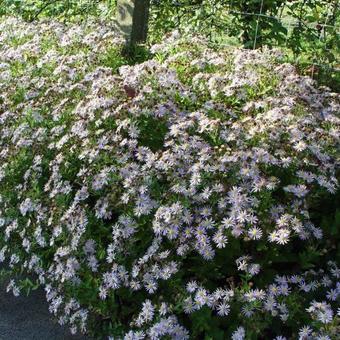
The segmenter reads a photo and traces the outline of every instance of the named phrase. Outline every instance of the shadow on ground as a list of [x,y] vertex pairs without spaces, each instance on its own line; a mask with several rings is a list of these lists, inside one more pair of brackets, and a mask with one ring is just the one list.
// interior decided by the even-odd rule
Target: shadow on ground
[[85,337],[80,335],[72,336],[68,330],[60,326],[52,320],[44,295],[42,291],[34,291],[28,297],[26,296],[15,297],[11,294],[6,293],[5,286],[0,285],[0,340],[86,340],[90,340]]

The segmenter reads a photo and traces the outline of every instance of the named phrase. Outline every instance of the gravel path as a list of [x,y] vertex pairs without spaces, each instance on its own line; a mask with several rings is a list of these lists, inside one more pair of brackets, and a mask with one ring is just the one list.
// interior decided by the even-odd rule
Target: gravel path
[[11,294],[6,293],[5,286],[0,286],[0,340],[85,340],[86,338],[82,336],[72,336],[68,330],[59,326],[59,325],[52,321],[51,314],[49,313],[47,304],[42,291],[36,291],[31,293],[28,297],[26,296],[15,297]]

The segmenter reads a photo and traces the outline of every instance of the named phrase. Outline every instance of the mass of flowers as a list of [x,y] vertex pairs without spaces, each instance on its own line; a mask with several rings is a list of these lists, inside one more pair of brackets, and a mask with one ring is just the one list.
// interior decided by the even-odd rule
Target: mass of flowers
[[340,330],[340,268],[336,264],[333,226],[321,222],[322,202],[335,200],[338,190],[339,158],[340,96],[325,87],[319,87],[311,78],[300,75],[279,50],[250,50],[212,47],[201,37],[184,38],[175,32],[151,48],[152,58],[142,63],[120,67],[118,72],[103,64],[114,48],[120,48],[122,40],[107,23],[89,22],[79,25],[48,22],[25,23],[14,17],[0,20],[0,264],[12,271],[7,290],[18,295],[30,285],[43,286],[50,309],[61,325],[68,325],[72,332],[90,333],[102,339],[302,339],[335,339]]

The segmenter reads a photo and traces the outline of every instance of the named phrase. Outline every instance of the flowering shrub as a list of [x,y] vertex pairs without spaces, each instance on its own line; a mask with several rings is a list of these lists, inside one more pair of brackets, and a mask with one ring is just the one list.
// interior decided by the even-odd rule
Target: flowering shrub
[[[332,219],[337,188],[339,125],[339,95],[318,87],[310,78],[299,76],[292,65],[285,64],[279,51],[253,51],[238,49],[213,49],[201,38],[184,39],[173,33],[162,44],[151,47],[154,58],[137,65],[116,67],[111,53],[122,43],[107,24],[88,23],[82,27],[53,22],[28,24],[13,18],[0,20],[0,262],[7,262],[13,274],[7,289],[17,295],[36,284],[44,287],[50,310],[62,324],[69,324],[73,332],[89,331],[97,336],[118,339],[245,339],[264,338],[333,339],[339,329],[340,270],[336,263],[337,218]],[[16,278],[16,273],[34,274],[38,281]]]

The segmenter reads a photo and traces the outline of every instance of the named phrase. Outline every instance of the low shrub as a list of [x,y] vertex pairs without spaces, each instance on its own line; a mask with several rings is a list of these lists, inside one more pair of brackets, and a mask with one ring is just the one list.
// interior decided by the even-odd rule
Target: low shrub
[[72,332],[88,332],[98,338],[125,339],[285,339],[333,339],[339,330],[340,269],[336,265],[339,221],[338,191],[339,95],[298,74],[293,66],[284,62],[284,55],[277,50],[214,49],[201,37],[187,39],[174,33],[161,44],[152,47],[153,58],[139,64],[122,66],[115,50],[121,49],[121,41],[107,24],[90,22],[82,26],[66,25],[51,21],[28,24],[14,18],[0,20],[0,262],[8,263],[11,279],[7,288],[15,294],[41,286],[45,289],[50,310],[62,324],[70,325]]

